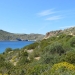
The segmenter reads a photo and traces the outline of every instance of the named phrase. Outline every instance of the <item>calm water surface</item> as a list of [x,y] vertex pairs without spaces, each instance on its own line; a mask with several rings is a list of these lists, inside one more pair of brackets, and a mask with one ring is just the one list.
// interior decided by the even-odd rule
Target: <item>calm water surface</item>
[[6,48],[10,48],[14,49],[17,48],[21,48],[27,45],[34,43],[34,41],[0,41],[0,53],[4,52]]

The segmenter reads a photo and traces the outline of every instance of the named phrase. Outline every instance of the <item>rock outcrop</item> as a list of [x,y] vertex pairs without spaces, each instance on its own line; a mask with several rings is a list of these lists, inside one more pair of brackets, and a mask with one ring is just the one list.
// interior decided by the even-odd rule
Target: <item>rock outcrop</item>
[[63,30],[59,30],[55,31],[47,32],[44,38],[44,39],[48,39],[50,37],[55,36],[63,32],[61,31]]

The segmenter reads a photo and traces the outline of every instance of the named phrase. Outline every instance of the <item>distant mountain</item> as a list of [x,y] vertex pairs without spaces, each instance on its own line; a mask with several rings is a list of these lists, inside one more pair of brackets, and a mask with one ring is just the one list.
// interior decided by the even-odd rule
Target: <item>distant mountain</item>
[[75,35],[75,27],[70,27],[72,28],[68,28],[63,30],[59,30],[47,32],[44,38],[45,39],[49,38],[53,36],[59,36],[61,34],[66,34],[71,35]]
[[24,40],[41,40],[44,36],[45,35],[39,34],[19,34],[11,33],[6,31],[0,30],[0,41],[11,41]]

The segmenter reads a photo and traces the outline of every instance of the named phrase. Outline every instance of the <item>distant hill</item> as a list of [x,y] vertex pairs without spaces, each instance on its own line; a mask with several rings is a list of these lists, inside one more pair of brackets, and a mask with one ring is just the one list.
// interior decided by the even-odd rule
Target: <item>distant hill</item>
[[11,33],[6,31],[0,30],[0,41],[14,41],[19,39],[20,40],[41,40],[44,36],[45,35],[39,34],[17,34]]

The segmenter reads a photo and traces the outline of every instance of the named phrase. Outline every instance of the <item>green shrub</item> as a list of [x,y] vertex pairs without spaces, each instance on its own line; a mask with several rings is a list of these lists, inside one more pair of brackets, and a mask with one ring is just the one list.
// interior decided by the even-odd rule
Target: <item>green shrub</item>
[[41,59],[39,60],[43,61],[41,62],[47,64],[51,63],[51,64],[55,62],[53,62],[54,60],[54,56],[50,54],[45,53],[47,54],[43,55]]
[[24,47],[25,50],[25,48],[29,50],[30,49],[35,49],[38,45],[38,43],[36,42],[34,43]]
[[27,75],[41,75],[41,73],[42,73],[48,69],[48,66],[47,65],[43,65],[37,64],[39,65],[36,65],[32,67],[29,68],[26,74]]
[[46,47],[41,55],[41,59],[39,59],[43,62],[41,63],[50,64],[48,63],[53,64],[59,62],[61,60],[59,60],[61,55],[64,54],[64,50],[61,44],[62,43],[56,42]]
[[51,69],[42,73],[41,75],[75,75],[75,66],[69,63],[65,62],[61,62],[61,63],[54,64]]
[[60,34],[58,38],[58,39],[62,39],[67,35],[65,34]]
[[30,62],[29,61],[27,57],[23,57],[22,59],[21,57],[18,63],[18,65],[20,65],[21,66],[26,64]]
[[72,35],[66,35],[65,37],[66,41],[67,41],[73,37]]
[[7,53],[13,50],[10,48],[6,48],[5,51]]
[[59,54],[60,55],[64,53],[64,50],[61,43],[57,42],[54,42],[54,43],[50,45],[45,48],[44,53],[47,52],[49,52],[51,54]]
[[69,42],[70,42],[71,47],[75,47],[75,37],[72,37]]
[[28,57],[28,53],[26,52],[22,52],[21,55],[21,57]]
[[20,65],[24,65],[28,63],[29,63],[28,54],[27,52],[22,52],[20,56],[20,58],[18,62],[18,65],[22,66]]
[[0,68],[4,66],[5,62],[5,58],[0,54]]
[[75,50],[71,50],[73,51],[69,51],[66,53],[65,60],[66,61],[70,63],[75,64]]

